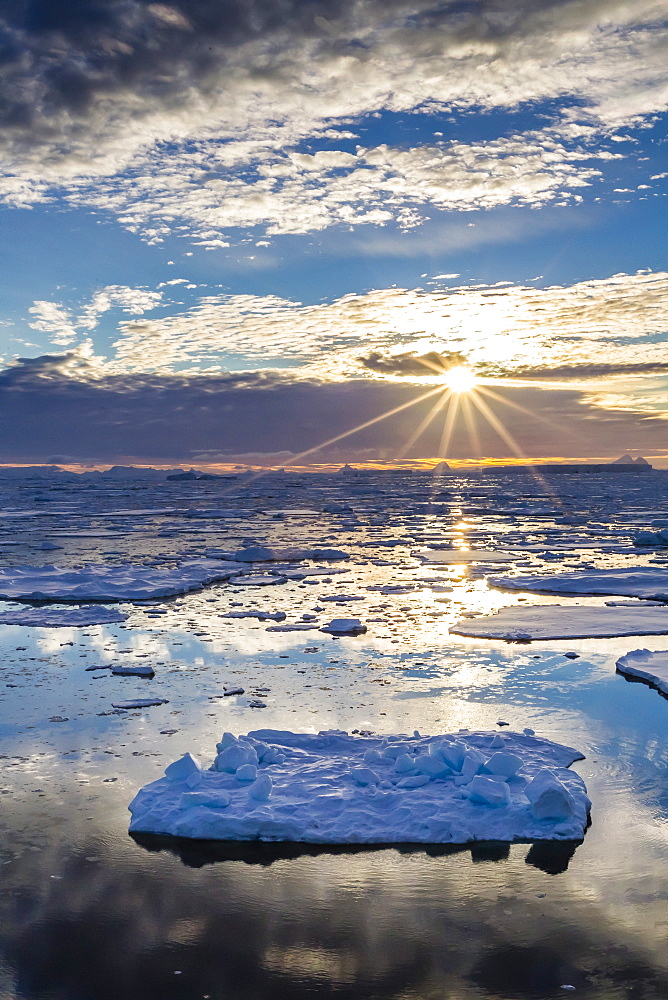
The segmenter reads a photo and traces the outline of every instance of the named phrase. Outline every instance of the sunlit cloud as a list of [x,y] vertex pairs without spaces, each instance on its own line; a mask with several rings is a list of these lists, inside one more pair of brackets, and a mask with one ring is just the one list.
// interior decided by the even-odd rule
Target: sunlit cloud
[[[152,241],[159,241],[176,226],[217,230],[195,240],[226,246],[221,230],[261,225],[270,233],[317,231],[332,225],[418,224],[424,205],[448,210],[515,204],[539,205],[581,197],[581,190],[596,181],[603,161],[623,154],[610,146],[621,130],[666,109],[667,76],[662,5],[656,0],[638,0],[633,5],[584,0],[539,5],[520,0],[499,17],[495,2],[435,7],[424,0],[361,0],[356,4],[244,2],[197,5],[181,0],[166,4],[80,2],[75,8],[28,13],[26,4],[11,5],[0,24],[5,43],[0,130],[4,174],[0,194],[11,205],[24,206],[64,195],[76,204],[104,207]],[[538,102],[556,102],[541,127],[478,142],[452,141],[315,149],[307,145],[354,137],[356,124],[367,114],[419,111],[447,115],[534,106]]]

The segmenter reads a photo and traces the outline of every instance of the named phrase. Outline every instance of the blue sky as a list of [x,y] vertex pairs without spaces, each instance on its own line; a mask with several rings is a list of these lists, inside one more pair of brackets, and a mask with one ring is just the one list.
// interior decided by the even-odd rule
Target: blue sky
[[[0,462],[239,464],[373,462],[427,465],[443,457],[459,461],[607,457],[631,450],[667,467],[668,279],[666,264],[668,32],[662,3],[583,0],[446,2],[436,7],[418,0],[201,3],[87,0],[60,6],[40,0],[12,0],[0,15],[4,68],[0,105],[2,266],[4,279],[0,308],[0,389],[6,429]],[[319,444],[433,389],[436,396],[319,450]],[[465,366],[479,381],[465,399],[447,379],[448,369]]]

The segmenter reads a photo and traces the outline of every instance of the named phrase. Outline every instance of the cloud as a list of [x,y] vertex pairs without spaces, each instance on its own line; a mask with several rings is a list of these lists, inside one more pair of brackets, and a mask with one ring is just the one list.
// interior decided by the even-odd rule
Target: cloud
[[[469,285],[428,290],[388,288],[346,295],[328,303],[305,304],[279,296],[215,294],[198,297],[191,306],[166,314],[118,320],[116,337],[106,357],[95,360],[102,373],[202,373],[229,370],[282,370],[325,381],[364,377],[424,378],[433,374],[420,359],[449,365],[467,363],[486,377],[550,380],[605,379],[664,372],[668,327],[668,272],[643,271],[542,288],[512,283]],[[85,328],[72,319],[73,309],[66,303],[48,303],[37,322],[79,331]],[[128,309],[151,308],[153,292],[129,290],[123,299]],[[104,301],[121,301],[121,296],[108,295]]]
[[[23,360],[0,374],[0,402],[4,429],[1,462],[40,462],[55,454],[75,455],[79,461],[130,462],[246,461],[252,464],[287,464],[284,453],[300,454],[404,404],[415,403],[386,419],[373,424],[311,455],[311,461],[393,460],[433,405],[434,397],[414,403],[425,388],[406,381],[356,379],[343,382],[328,382],[268,373],[251,373],[189,376],[103,373],[92,359],[70,354]],[[498,400],[488,401],[527,456],[619,455],[620,451],[635,449],[648,452],[665,448],[665,421],[660,414],[620,408],[613,399],[607,409],[575,388],[546,391],[531,387],[498,388]],[[484,419],[478,418],[479,450],[472,444],[465,420],[460,417],[454,427],[450,457],[508,456],[508,445]],[[442,413],[409,451],[406,459],[437,457],[443,424]],[[529,409],[533,416],[515,409],[512,403]]]
[[[0,143],[5,172],[0,189],[8,203],[23,206],[65,193],[76,203],[105,205],[129,227],[145,228],[148,239],[159,240],[180,220],[190,228],[213,212],[216,226],[264,226],[271,232],[306,232],[334,224],[382,223],[394,217],[407,226],[419,221],[419,205],[464,208],[476,198],[484,205],[533,204],[575,196],[598,176],[595,160],[615,155],[595,145],[617,127],[644,120],[665,109],[668,84],[662,4],[657,0],[637,0],[633,5],[605,0],[519,0],[500,11],[494,0],[434,6],[430,0],[284,0],[209,0],[148,4],[141,0],[77,0],[77,4],[55,4],[42,0],[12,0],[1,16],[3,72],[0,88]],[[369,148],[361,151],[304,149],[305,142],[351,136],[350,125],[368,113],[426,111],[442,114],[533,106],[539,102],[557,102],[545,129],[482,143]],[[219,232],[203,239],[226,241]]]
[[369,370],[383,374],[402,376],[416,376],[421,377],[432,376],[455,366],[465,364],[467,359],[464,355],[454,352],[445,354],[434,351],[421,355],[410,352],[390,355],[384,355],[379,351],[374,351],[367,356],[359,359],[363,366]]
[[27,324],[33,329],[51,334],[51,343],[55,346],[68,346],[76,342],[82,332],[94,330],[97,326],[101,315],[113,308],[118,308],[127,313],[138,315],[155,308],[162,302],[162,293],[139,288],[115,285],[109,285],[95,292],[91,300],[82,307],[78,316],[74,316],[74,310],[58,303],[41,300],[35,300],[28,310],[33,319]]

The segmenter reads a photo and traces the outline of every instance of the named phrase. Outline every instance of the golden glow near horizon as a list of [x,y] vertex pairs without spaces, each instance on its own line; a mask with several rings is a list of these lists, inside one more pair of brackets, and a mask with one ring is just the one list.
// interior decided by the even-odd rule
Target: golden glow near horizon
[[462,365],[452,368],[444,374],[443,381],[450,391],[456,393],[465,393],[471,391],[478,383],[476,376],[470,368]]

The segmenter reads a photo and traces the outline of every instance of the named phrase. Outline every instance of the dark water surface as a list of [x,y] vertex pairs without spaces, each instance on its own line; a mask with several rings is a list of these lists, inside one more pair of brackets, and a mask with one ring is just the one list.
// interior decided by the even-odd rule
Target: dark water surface
[[[297,582],[249,594],[221,585],[159,605],[168,613],[153,621],[149,606],[123,606],[132,615],[126,624],[72,629],[42,629],[0,626],[0,937],[0,997],[25,1000],[263,1000],[322,997],[434,1000],[579,997],[613,1000],[668,998],[668,701],[644,684],[627,682],[613,670],[616,658],[634,647],[668,648],[668,638],[567,640],[519,646],[448,636],[448,623],[487,600],[486,581],[468,568],[450,574],[459,605],[455,614],[428,594],[370,595],[361,586],[424,571],[409,553],[419,545],[383,552],[363,546],[380,503],[356,499],[361,527],[278,522],[289,541],[330,534],[353,555],[350,577],[317,588]],[[585,779],[593,803],[592,824],[581,845],[479,844],[463,848],[394,846],[328,850],[296,845],[171,843],[127,835],[127,804],[138,787],[159,776],[167,763],[189,749],[208,762],[222,730],[368,728],[381,732],[449,732],[462,727],[495,729],[499,719],[582,750],[587,758],[573,766]],[[326,591],[365,593],[365,604],[331,611],[379,621],[364,637],[336,640],[319,633],[272,634],[254,620],[232,622],[218,617],[231,603],[307,612]],[[605,501],[590,535],[586,559],[608,559],[594,539],[624,544],[631,501],[642,511],[643,500],[620,489],[618,499]],[[467,514],[478,545],[517,530],[527,538],[533,511],[518,516],[514,509]],[[381,530],[378,539],[425,527],[414,487],[406,485]],[[137,658],[157,665],[153,682],[84,670],[85,665]],[[264,711],[215,694],[228,681],[269,687]],[[451,507],[431,519],[430,530],[447,532],[482,488],[460,485]],[[164,552],[163,524],[145,519],[130,541],[136,553]],[[148,693],[168,697],[170,703],[141,712],[109,713],[112,699]],[[101,537],[81,562],[130,544],[120,523],[118,546]],[[87,521],[68,491],[73,528],[95,529],[95,505]],[[289,509],[292,494],[266,489],[261,504]],[[645,521],[662,513],[662,492],[647,497]],[[157,507],[165,500],[137,487],[134,503]],[[567,502],[583,511],[594,503],[574,486]],[[170,539],[174,551],[199,550],[196,537]],[[259,518],[237,536],[267,537]],[[515,604],[519,596],[495,594],[491,605]],[[3,562],[37,562],[34,550]],[[309,485],[302,507],[321,504]],[[67,548],[61,558],[76,561],[77,551]],[[226,544],[232,528],[218,525]]]

